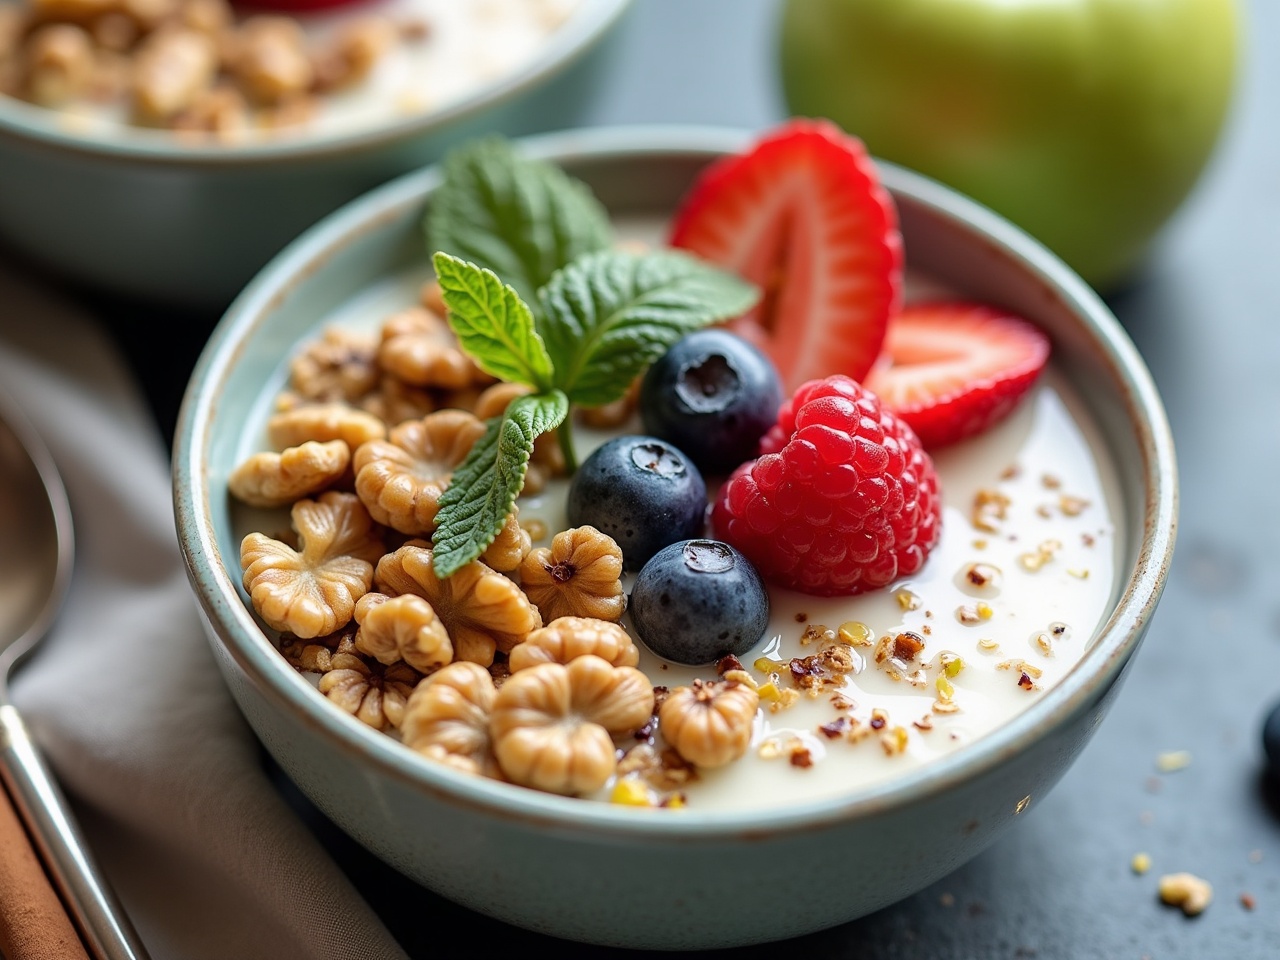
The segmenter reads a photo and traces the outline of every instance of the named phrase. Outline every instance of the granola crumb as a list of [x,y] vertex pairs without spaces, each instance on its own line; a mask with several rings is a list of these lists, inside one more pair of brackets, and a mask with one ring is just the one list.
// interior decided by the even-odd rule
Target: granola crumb
[[1144,852],[1138,852],[1132,857],[1130,865],[1133,872],[1138,875],[1144,874],[1150,869],[1151,863],[1150,856]]
[[1239,897],[1240,905],[1246,910],[1251,911],[1255,909],[1256,905],[1256,900],[1252,895],[1246,892],[1242,892]]
[[949,908],[954,906],[956,901],[954,895],[949,892],[943,892],[939,898],[939,903],[941,906]]
[[1195,916],[1203,912],[1211,902],[1213,893],[1212,886],[1209,882],[1191,873],[1182,872],[1161,876],[1159,884],[1159,895],[1162,902],[1168,905],[1180,907],[1186,916]]
[[1157,767],[1162,773],[1174,772],[1185,768],[1191,764],[1191,754],[1185,750],[1163,752],[1158,754],[1156,762]]

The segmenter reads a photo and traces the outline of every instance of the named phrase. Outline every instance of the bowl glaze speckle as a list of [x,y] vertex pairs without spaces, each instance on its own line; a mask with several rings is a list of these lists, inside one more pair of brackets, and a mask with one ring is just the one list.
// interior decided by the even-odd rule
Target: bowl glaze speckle
[[[1028,815],[1078,755],[1114,698],[1163,588],[1174,543],[1178,483],[1171,434],[1151,378],[1131,342],[1096,295],[1043,247],[1000,218],[940,185],[883,163],[882,176],[898,204],[908,261],[970,297],[1007,306],[1043,327],[1054,338],[1055,364],[1080,390],[1119,476],[1127,528],[1119,532],[1121,582],[1113,608],[1078,666],[1006,726],[935,762],[845,797],[761,812],[639,810],[557,797],[466,776],[427,761],[331,707],[276,653],[244,601],[226,487],[227,474],[246,450],[246,424],[261,418],[266,396],[284,382],[288,355],[337,304],[426,259],[419,223],[440,174],[432,168],[402,177],[338,211],[285,249],[244,291],[217,327],[188,386],[175,443],[174,492],[180,540],[220,669],[249,722],[288,774],[328,816],[391,865],[447,898],[523,927],[586,942],[641,948],[710,948],[778,940],[849,921],[916,892],[980,852],[1018,817]],[[669,213],[703,165],[749,140],[745,132],[695,128],[624,128],[543,136],[523,142],[529,153],[552,160],[587,182],[614,213]]]

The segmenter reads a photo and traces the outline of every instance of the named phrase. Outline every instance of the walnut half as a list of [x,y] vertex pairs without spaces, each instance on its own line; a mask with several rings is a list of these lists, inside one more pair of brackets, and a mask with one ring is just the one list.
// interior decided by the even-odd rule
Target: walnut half
[[659,712],[659,728],[665,740],[681,757],[700,767],[716,767],[725,765],[741,757],[749,747],[759,701],[757,693],[748,685],[731,681],[703,681],[695,679],[691,686],[676,688],[665,698]]
[[490,716],[497,692],[488,670],[472,662],[459,662],[447,666],[420,683],[409,696],[402,723],[402,741],[416,752],[465,772],[495,777],[501,774],[492,754],[489,727]]
[[294,504],[291,515],[301,546],[300,551],[256,531],[246,536],[241,545],[242,580],[255,609],[271,628],[305,639],[330,634],[351,621],[356,601],[370,589],[374,572],[373,563],[383,554],[384,544],[369,515],[354,495],[330,490],[315,500],[301,500]]
[[417,595],[407,594],[392,598],[380,593],[367,593],[356,603],[354,615],[359,627],[354,641],[357,649],[388,665],[401,660],[423,674],[429,674],[453,662],[453,647],[447,631],[428,602]]
[[374,580],[382,592],[394,596],[407,593],[415,594],[427,600],[447,630],[454,646],[454,657],[487,666],[491,665],[496,650],[509,651],[542,623],[539,614],[514,582],[478,561],[473,561],[443,581],[435,575],[431,549],[418,542],[411,542],[378,561]]
[[654,700],[653,688],[646,676],[634,667],[615,667],[597,656],[578,657],[567,664],[543,663],[511,675],[499,690],[489,725],[495,753],[502,771],[513,783],[563,795],[588,793],[602,788],[617,767],[613,736],[632,732],[651,720]]
[[554,537],[550,547],[532,550],[520,565],[521,584],[526,594],[539,610],[545,622],[564,617],[583,617],[611,621],[620,620],[625,608],[625,597],[621,584],[622,552],[614,540],[594,527],[585,525],[560,532]]
[[513,648],[509,655],[510,668],[513,673],[546,662],[567,663],[580,656],[593,655],[608,661],[614,666],[637,666],[639,659],[638,649],[624,629],[616,623],[596,619],[576,617],[559,617],[543,627],[531,632],[522,643]]

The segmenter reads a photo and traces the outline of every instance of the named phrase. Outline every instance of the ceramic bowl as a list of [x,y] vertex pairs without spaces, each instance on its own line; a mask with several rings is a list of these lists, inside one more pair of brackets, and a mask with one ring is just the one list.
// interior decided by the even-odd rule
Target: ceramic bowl
[[[848,921],[920,890],[978,853],[1044,796],[1083,748],[1115,696],[1163,588],[1173,545],[1177,497],[1174,453],[1165,414],[1144,364],[1115,319],[1090,289],[1042,247],[995,215],[931,181],[882,163],[883,178],[898,203],[908,261],[975,299],[1004,304],[1051,333],[1058,368],[1080,391],[1115,463],[1127,522],[1119,533],[1119,583],[1112,608],[1079,665],[1007,725],[940,760],[850,796],[764,812],[648,811],[553,796],[454,773],[332,708],[275,650],[245,602],[226,483],[229,470],[253,449],[272,396],[285,382],[287,357],[334,307],[422,268],[425,251],[418,223],[440,176],[432,168],[398,179],[327,218],[275,258],[236,301],[208,342],[186,394],[175,444],[174,485],[178,534],[221,672],[253,729],[292,779],[335,822],[392,866],[447,898],[522,927],[592,943],[649,948],[710,948],[782,939]],[[556,135],[527,141],[527,149],[585,180],[613,212],[668,214],[697,172],[714,157],[745,145],[746,134],[716,130],[618,129]]]
[[235,145],[196,146],[165,136],[91,138],[60,126],[56,113],[0,95],[0,242],[79,285],[149,302],[220,313],[270,257],[319,218],[376,185],[436,159],[452,144],[490,130],[516,135],[573,126],[609,57],[608,39],[630,0],[588,0],[524,67],[446,107],[347,135],[308,136]]

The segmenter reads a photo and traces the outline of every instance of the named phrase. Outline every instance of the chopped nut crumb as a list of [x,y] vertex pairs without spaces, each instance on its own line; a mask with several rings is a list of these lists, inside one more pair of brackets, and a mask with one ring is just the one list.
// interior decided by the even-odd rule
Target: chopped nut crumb
[[801,645],[808,645],[817,641],[826,641],[828,642],[836,640],[836,633],[824,624],[810,624],[804,629],[799,639]]
[[1156,764],[1159,770],[1166,773],[1178,771],[1190,765],[1191,761],[1191,754],[1184,750],[1161,752],[1157,757]]
[[1186,916],[1196,916],[1205,910],[1212,900],[1212,887],[1209,882],[1190,873],[1183,872],[1161,876],[1159,884],[1159,897],[1166,904],[1180,907]]
[[1059,508],[1063,514],[1069,517],[1074,517],[1080,515],[1089,505],[1089,501],[1079,497],[1064,494],[1060,497],[1059,504]]
[[1240,895],[1239,900],[1242,907],[1246,910],[1251,911],[1255,909],[1256,901],[1252,895],[1246,892],[1242,892]]
[[904,588],[901,588],[894,593],[894,597],[900,609],[906,612],[914,611],[921,606],[921,599],[911,591]]
[[846,621],[838,627],[837,638],[842,642],[854,646],[863,647],[873,645],[875,638],[874,632],[867,624],[857,621]]
[[963,581],[971,587],[978,589],[986,589],[998,586],[1001,572],[997,566],[983,562],[975,562],[968,565],[963,572]]
[[903,726],[895,726],[883,732],[880,739],[882,747],[886,755],[891,756],[899,755],[905,752],[909,739],[909,732]]
[[971,523],[976,529],[989,533],[999,533],[998,522],[1006,519],[1008,508],[1011,502],[1010,497],[999,491],[986,488],[979,490],[975,495],[971,511]]

